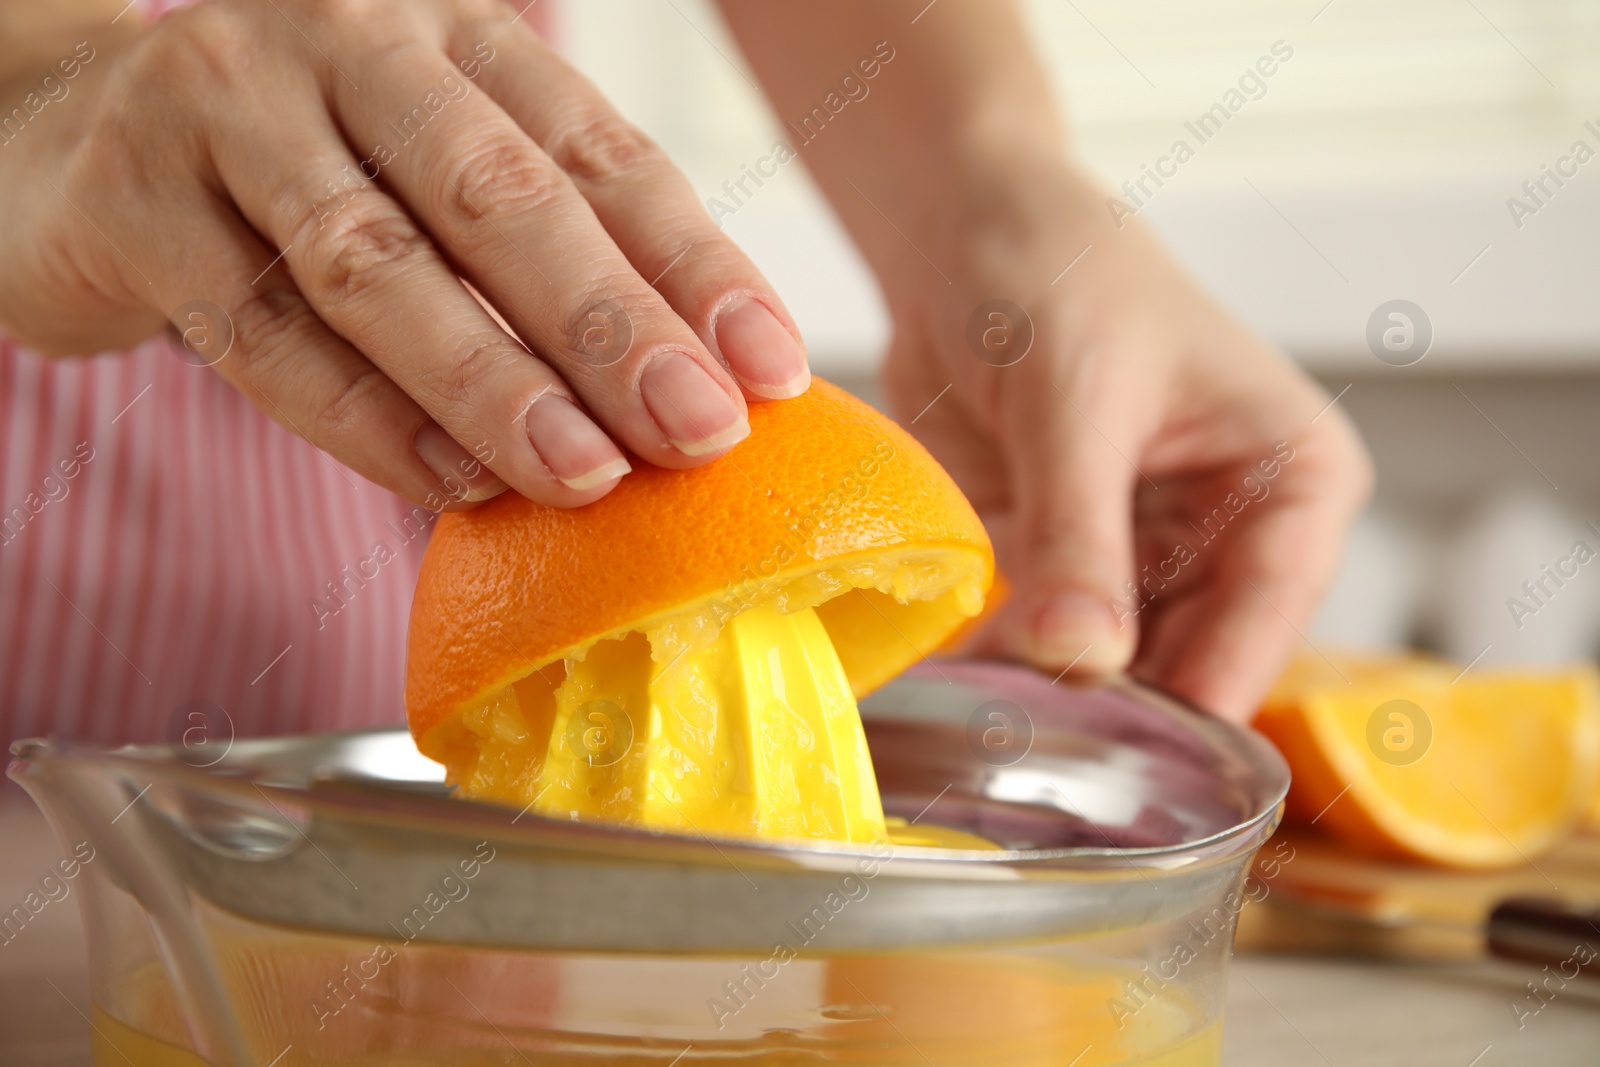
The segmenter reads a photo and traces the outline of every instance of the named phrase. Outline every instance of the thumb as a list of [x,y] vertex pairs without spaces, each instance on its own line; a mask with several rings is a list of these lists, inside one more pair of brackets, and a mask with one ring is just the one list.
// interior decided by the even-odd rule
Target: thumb
[[1126,590],[1133,571],[1133,493],[1140,477],[1131,460],[1133,443],[1117,439],[1138,423],[1105,406],[1072,399],[1051,382],[1017,404],[1036,409],[1018,411],[1008,426],[1033,430],[1010,444],[1015,519],[1012,556],[1018,595],[1010,642],[1034,665],[1053,672],[1071,667],[1074,674],[1092,676],[1118,673],[1126,668],[1138,643],[1137,602]]

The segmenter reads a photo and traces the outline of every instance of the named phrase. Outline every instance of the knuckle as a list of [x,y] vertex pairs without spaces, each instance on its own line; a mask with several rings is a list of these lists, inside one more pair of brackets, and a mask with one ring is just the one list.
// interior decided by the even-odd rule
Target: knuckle
[[536,211],[559,199],[563,190],[563,177],[531,142],[502,141],[470,151],[455,164],[454,172],[447,180],[455,201],[453,207],[457,216],[475,222],[485,216],[506,211]]
[[[87,134],[73,150],[67,160],[64,176],[67,189],[74,191],[116,189],[127,195],[145,188],[152,169],[148,164],[147,153],[128,132],[132,127],[130,123],[118,122],[116,114],[108,114],[93,122]],[[122,112],[125,106],[117,105],[107,108],[107,112]],[[77,196],[72,195],[73,202],[84,203]],[[88,205],[92,211],[95,203],[91,198]]]
[[253,293],[229,313],[233,324],[235,349],[247,363],[258,371],[270,369],[286,358],[290,358],[301,346],[295,342],[304,335],[316,316],[304,299],[288,289],[269,288],[264,291]]
[[309,245],[307,256],[312,269],[312,291],[327,300],[340,304],[356,299],[410,262],[424,256],[430,247],[426,237],[403,215],[377,195],[358,196],[334,216],[309,220],[302,231]]
[[745,253],[729,238],[714,227],[702,212],[664,218],[660,226],[658,242],[642,273],[662,284],[660,288],[676,287],[671,298],[675,307],[685,301],[685,315],[709,317],[725,292],[736,289],[770,293],[771,287]]
[[616,114],[604,114],[589,118],[576,124],[555,140],[551,154],[557,165],[575,179],[591,183],[603,183],[665,161],[665,156],[657,145],[636,126]]
[[393,387],[386,375],[374,365],[366,364],[354,370],[335,394],[319,405],[312,416],[311,433],[314,442],[321,443],[343,440],[357,433]]
[[636,302],[626,297],[622,279],[603,279],[587,290],[566,322],[565,339],[567,351],[583,363],[595,367],[607,367],[619,362],[632,349],[636,328]]
[[[99,59],[98,63],[116,63],[106,74],[108,84],[85,117],[84,131],[73,152],[75,158],[94,167],[110,189],[129,190],[128,179],[146,179],[151,174],[190,169],[202,139],[207,104],[216,86],[208,61],[200,58],[199,30],[193,28],[194,17],[181,21],[174,14],[175,26],[168,30],[163,19],[160,26],[132,44],[126,54],[114,60]],[[205,95],[194,93],[196,84],[208,87]]]
[[479,335],[467,338],[447,360],[427,367],[419,372],[419,383],[422,389],[443,402],[457,404],[465,403],[475,398],[478,384],[492,377],[494,371],[514,357],[512,342],[502,336]]
[[259,33],[234,6],[214,4],[196,4],[175,10],[156,25],[159,31],[151,34],[140,56],[149,73],[163,76],[140,79],[143,84],[161,84],[173,81],[189,85],[230,86],[241,84],[249,80],[261,54]]
[[[235,349],[240,354],[248,391],[257,396],[282,398],[306,395],[311,380],[317,376],[307,359],[307,340],[317,332],[318,318],[311,306],[297,293],[288,289],[272,289],[251,296],[230,312],[235,332]],[[334,395],[314,405],[304,429],[307,439],[321,446],[348,439],[357,432],[358,421],[366,417],[392,387],[381,369],[364,362],[355,364]]]

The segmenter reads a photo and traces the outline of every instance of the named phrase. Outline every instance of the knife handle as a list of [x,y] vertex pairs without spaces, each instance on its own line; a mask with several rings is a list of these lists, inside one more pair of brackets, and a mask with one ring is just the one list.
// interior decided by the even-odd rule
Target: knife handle
[[1581,975],[1600,980],[1600,908],[1580,908],[1562,900],[1532,897],[1509,898],[1498,904],[1489,915],[1486,932],[1489,951],[1495,956],[1544,965],[1567,980]]

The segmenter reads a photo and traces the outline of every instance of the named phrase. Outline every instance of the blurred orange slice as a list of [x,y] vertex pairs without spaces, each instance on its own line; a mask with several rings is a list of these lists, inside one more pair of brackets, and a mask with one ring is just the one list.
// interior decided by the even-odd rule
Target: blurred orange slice
[[1469,868],[1491,868],[1528,862],[1572,831],[1594,803],[1600,766],[1600,678],[1591,666],[1557,671],[1469,671],[1444,661],[1409,655],[1308,657],[1296,659],[1265,703],[1254,724],[1280,747],[1294,771],[1287,817],[1368,851]]

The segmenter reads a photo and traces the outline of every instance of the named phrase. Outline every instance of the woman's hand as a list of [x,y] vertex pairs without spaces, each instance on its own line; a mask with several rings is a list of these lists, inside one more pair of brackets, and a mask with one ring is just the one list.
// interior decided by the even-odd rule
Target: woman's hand
[[826,130],[802,137],[800,152],[883,285],[895,329],[885,377],[893,409],[953,473],[988,524],[1014,592],[979,646],[1024,657],[1053,672],[1110,673],[1125,667],[1211,710],[1244,719],[1272,681],[1336,565],[1345,532],[1369,491],[1369,464],[1349,424],[1307,378],[1198,291],[1135,221],[1118,230],[1100,193],[1074,170],[1061,116],[1017,5],[989,0],[809,0],[721,0],[724,13],[789,130],[804,131],[823,101]]
[[979,641],[983,649],[1023,656],[1048,670],[1098,674],[1124,669],[1234,720],[1247,719],[1274,678],[1337,565],[1345,533],[1367,497],[1372,476],[1362,447],[1340,409],[1297,369],[1196,289],[1138,224],[1112,225],[1104,195],[1065,167],[1040,169],[1012,163],[1003,180],[948,212],[921,247],[936,268],[909,247],[886,281],[896,328],[886,378],[893,409],[954,474],[995,535],[1001,567],[1013,586],[1010,600]]
[[[748,432],[745,401],[797,395],[809,380],[796,328],[763,276],[712,223],[684,178],[659,151],[517,18],[516,7],[488,0],[372,4],[346,0],[209,0],[129,33],[129,22],[87,31],[70,79],[62,66],[47,75],[70,90],[38,110],[0,145],[0,321],[15,338],[56,355],[127,346],[169,323],[189,347],[275,419],[381,485],[432,507],[483,500],[508,486],[538,501],[569,507],[603,496],[629,468],[623,450],[663,467],[696,466],[728,450]],[[1,87],[5,109],[39,87],[43,70]]]

